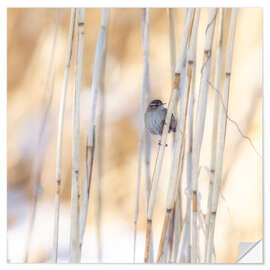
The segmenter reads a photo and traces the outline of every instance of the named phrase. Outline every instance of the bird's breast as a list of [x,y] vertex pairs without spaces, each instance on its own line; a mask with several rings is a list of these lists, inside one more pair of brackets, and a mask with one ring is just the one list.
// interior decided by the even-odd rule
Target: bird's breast
[[161,135],[165,116],[165,114],[167,113],[162,110],[157,110],[153,111],[148,111],[145,118],[146,126],[151,133],[157,135],[157,134]]

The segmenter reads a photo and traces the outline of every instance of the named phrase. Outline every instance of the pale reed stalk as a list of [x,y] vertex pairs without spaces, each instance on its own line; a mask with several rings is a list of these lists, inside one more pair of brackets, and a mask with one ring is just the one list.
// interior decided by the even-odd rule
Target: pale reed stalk
[[[167,10],[169,21],[169,38],[170,56],[171,76],[172,83],[173,81],[175,69],[176,56],[175,39],[175,35],[174,14],[174,9],[172,8],[168,8]],[[164,260],[168,260],[171,256],[172,250],[173,244],[172,246],[173,239],[174,227],[175,219],[171,217],[169,223],[169,229],[166,236],[165,245],[164,249],[166,253],[163,257]],[[173,157],[175,142],[175,132],[174,134],[173,132],[172,137],[173,138],[171,147],[172,151],[172,155]],[[179,98],[178,96],[173,110],[173,114],[176,115]],[[176,209],[174,207],[173,216],[175,216],[175,211]]]
[[[225,17],[223,7],[219,11],[219,19],[220,19],[219,23],[218,44],[216,61],[215,76],[215,82],[214,84],[217,89],[220,89],[221,85],[221,76],[223,60],[223,47],[224,39],[223,35],[224,29],[224,17]],[[216,156],[217,136],[218,120],[220,103],[218,93],[215,93],[215,100],[213,118],[212,140],[211,145],[211,159],[210,172],[214,177],[215,172]],[[208,210],[206,220],[206,230],[205,257],[206,261],[206,254],[208,243],[209,227],[211,207],[212,198],[213,190],[213,183],[211,179],[209,180],[208,199]]]
[[[147,130],[145,133],[144,126],[144,114],[146,107],[147,102],[146,98],[150,96],[145,92],[149,91],[150,86],[149,71],[149,8],[144,8],[142,16],[142,27],[143,49],[143,57],[144,65],[143,76],[142,91],[140,111],[139,133],[138,154],[138,160],[137,183],[136,201],[135,205],[134,218],[133,222],[134,222],[133,247],[133,264],[136,260],[136,250],[137,228],[137,224],[139,213],[140,190],[142,173],[143,144],[144,135],[147,136]],[[148,166],[148,162],[150,162],[150,155],[149,149],[145,149],[147,152],[147,156],[145,156],[145,169],[150,171],[150,166]],[[149,178],[146,174],[147,179],[146,180],[146,199],[148,203],[149,190],[150,188]],[[150,141],[146,141],[144,146],[149,148]],[[149,262],[152,262],[152,256],[151,254]],[[150,139],[145,137],[146,140]],[[153,251],[151,247],[151,253]]]
[[[196,34],[193,41],[194,45],[194,58],[193,65],[194,65],[192,77],[192,83],[190,93],[189,115],[188,130],[188,143],[187,160],[186,171],[187,169],[186,178],[186,186],[185,193],[187,197],[185,216],[182,226],[182,232],[180,236],[179,242],[176,250],[175,257],[175,261],[178,263],[183,263],[185,258],[184,255],[190,253],[191,246],[190,245],[190,240],[191,208],[191,186],[192,158],[191,160],[192,154],[192,149],[193,127],[194,96],[195,86],[195,80],[196,62],[197,40],[197,36]],[[194,31],[198,31],[199,19],[197,15],[194,24]],[[190,262],[189,258],[184,262]]]
[[168,110],[166,116],[159,149],[154,169],[152,180],[151,190],[149,200],[149,204],[147,213],[146,236],[145,249],[144,258],[144,262],[148,262],[149,258],[150,240],[152,221],[153,210],[155,202],[160,173],[163,162],[164,153],[166,142],[167,137],[169,129],[169,125],[174,107],[176,102],[180,80],[180,74],[184,61],[185,54],[187,41],[189,33],[189,29],[192,19],[193,8],[191,11],[187,9],[187,15],[188,19],[186,21],[187,23],[185,24],[184,33],[180,50],[180,55],[176,66],[170,99],[168,105]]
[[[151,156],[151,136],[149,132],[145,132],[145,175],[146,179],[145,177],[146,186],[145,184],[146,192],[146,207],[147,205],[146,212],[147,212],[148,207],[149,203],[149,199],[151,183],[151,170],[150,166]],[[148,45],[144,50],[144,58],[145,68],[148,75],[145,76],[144,86],[145,88],[145,110],[151,99],[150,79],[150,75],[149,54],[149,40],[148,41],[147,40]],[[154,258],[153,238],[153,234],[151,231],[150,242],[150,247],[149,262],[153,264]],[[150,18],[149,19],[150,14],[148,14],[148,18],[145,22],[146,23],[146,27],[144,28],[143,35],[146,35],[148,39],[149,39],[149,22]],[[146,17],[146,9],[144,9],[145,13],[144,18]],[[148,9],[148,13],[150,12],[150,9]]]
[[91,102],[90,107],[91,109],[90,114],[89,125],[89,129],[88,146],[90,147],[92,146],[93,136],[93,132],[94,128],[96,107],[98,91],[100,83],[100,79],[101,73],[104,57],[106,45],[107,33],[108,24],[109,16],[109,10],[108,8],[104,8],[102,12],[102,19],[100,28],[96,47],[95,58],[93,75],[91,91]]
[[[181,235],[182,227],[182,212],[181,191],[181,185],[179,184],[177,188],[176,194],[176,198],[174,202],[174,205],[172,209],[172,212],[169,218],[169,222],[167,231],[166,238],[163,249],[163,252],[161,257],[160,262],[169,263],[167,262],[175,262],[175,260],[173,261],[173,256],[176,257],[175,253],[175,247],[179,245],[179,236]],[[182,179],[184,159],[185,145],[186,144],[183,145],[184,149],[181,153],[181,166],[179,166],[178,175],[177,173],[178,182],[181,183]],[[179,219],[176,223],[173,219]],[[177,209],[178,213],[176,211]],[[170,245],[169,247],[167,246]]]
[[[104,66],[106,46],[107,34],[108,23],[109,17],[109,8],[103,8],[102,15],[101,24],[97,41],[96,49],[95,54],[94,66],[92,80],[91,93],[90,108],[89,123],[87,145],[87,156],[88,158],[86,164],[86,176],[84,179],[84,187],[83,206],[80,225],[80,246],[82,246],[86,224],[88,208],[89,206],[89,198],[91,183],[92,168],[91,163],[94,158],[94,153],[93,148],[95,147],[94,143],[95,131],[95,120],[97,99],[101,81],[103,79],[105,66]],[[98,247],[102,246],[101,245],[99,240]],[[100,255],[100,248],[98,248]]]
[[[168,8],[169,24],[169,33],[170,57],[171,75],[171,83],[173,83],[175,69],[176,55],[175,36],[174,14],[174,9],[172,8]],[[177,101],[176,99],[175,105],[173,109],[173,114],[176,115],[178,102],[179,102],[179,96],[177,96]],[[173,156],[175,141],[176,134],[174,132],[172,135],[173,139],[172,146],[172,156]],[[186,14],[186,18],[187,20],[187,16]]]
[[101,263],[102,261],[103,256],[102,241],[102,214],[103,210],[102,199],[102,193],[103,167],[103,163],[104,159],[103,158],[105,138],[104,139],[105,119],[105,89],[104,82],[105,76],[106,54],[106,50],[105,52],[102,71],[102,77],[100,83],[100,112],[98,128],[98,135],[99,133],[98,140],[98,177],[97,190],[98,196],[96,212],[97,237],[98,262]]
[[174,205],[175,211],[175,218],[176,222],[174,224],[174,233],[172,236],[172,249],[169,258],[170,262],[175,263],[176,261],[179,244],[179,241],[181,236],[183,223],[182,216],[182,206],[181,195],[182,197],[181,191],[182,193],[181,185],[184,166],[184,164],[185,142],[183,146],[184,147],[181,158],[181,166],[179,167],[178,176],[176,176],[180,179],[178,180],[179,184],[177,188],[177,192],[175,201]]
[[[194,65],[192,77],[192,82],[190,95],[189,114],[188,138],[187,164],[186,171],[187,169],[186,178],[186,186],[185,193],[187,197],[185,216],[186,227],[187,227],[185,231],[186,235],[181,239],[187,239],[183,243],[181,251],[180,249],[179,260],[180,262],[184,262],[184,258],[186,263],[190,263],[191,253],[191,205],[192,195],[191,197],[192,191],[192,159],[193,145],[192,147],[193,139],[193,129],[194,101],[194,97],[196,78],[195,74],[196,72],[196,61],[197,39],[197,34],[196,38],[194,51],[195,53],[193,65]],[[198,30],[198,25],[196,30]],[[181,240],[180,243],[181,246]],[[186,257],[183,256],[186,255]]]
[[[175,13],[173,8],[168,8],[169,24],[169,29],[170,51],[170,61],[171,69],[172,81],[174,76],[176,58],[175,33]],[[170,225],[172,232],[170,232],[174,235],[171,235],[169,249],[169,260],[171,260],[175,242],[174,240],[178,238],[178,220],[179,222],[179,219],[181,224],[182,217],[177,204],[176,206],[175,204],[174,213],[173,211],[174,218],[169,220],[174,220],[172,225],[170,221]],[[172,152],[172,159],[173,157],[176,138],[176,134],[174,133],[173,133],[172,148],[171,146]],[[179,100],[179,96],[178,95],[173,112],[174,115],[178,114],[177,113],[177,109]],[[179,202],[181,205],[181,198]],[[171,165],[173,165],[172,162]]]
[[[186,127],[186,123],[190,92],[192,75],[194,67],[195,45],[196,38],[199,19],[199,9],[197,9],[196,12],[192,12],[191,21],[189,32],[188,41],[190,47],[188,51],[187,58],[187,81],[184,85],[182,99],[183,97],[182,105],[179,111],[179,115],[177,124],[175,148],[176,149],[173,158],[173,164],[171,170],[170,178],[168,186],[167,198],[166,211],[162,233],[160,241],[159,249],[157,261],[159,261],[163,251],[164,245],[164,241],[167,230],[167,223],[169,219],[170,214],[172,210],[173,204],[176,198],[177,187],[182,184],[179,182],[180,178],[178,177],[179,171],[183,165],[181,161],[181,156],[184,155],[184,147]],[[195,26],[194,21],[197,21]],[[192,31],[193,28],[196,31]]]
[[93,166],[94,158],[96,143],[95,136],[96,138],[95,125],[94,128],[93,144],[90,149],[90,153],[87,144],[86,147],[86,166],[85,171],[84,182],[82,198],[82,209],[80,219],[80,259],[81,257],[82,248],[83,244],[83,241],[86,225],[88,209],[90,193],[91,181],[92,183]]
[[82,74],[83,58],[84,36],[85,9],[81,8],[76,10],[77,38],[78,42],[77,45],[78,45],[76,57],[75,82],[75,88],[73,110],[73,125],[72,148],[72,177],[71,200],[71,217],[70,240],[70,263],[78,263],[80,256],[79,234],[80,200],[80,98],[81,82]]
[[[144,61],[144,72],[143,87],[145,90],[145,104],[144,106],[145,110],[148,104],[149,104],[151,100],[150,81],[150,76],[149,55],[149,18],[150,14],[149,13],[149,9],[147,8],[148,9],[143,9],[142,30],[144,47],[143,49]],[[151,136],[149,132],[144,132],[145,138],[145,165],[146,191],[146,195],[147,209],[148,207],[148,203],[150,191],[151,181],[150,159],[151,157]]]
[[[97,234],[97,242],[98,258],[98,262],[101,263],[103,259],[102,238],[102,214],[103,210],[102,199],[102,189],[103,167],[103,158],[105,139],[105,73],[107,61],[106,62],[107,54],[107,42],[105,42],[105,46],[101,71],[100,84],[100,114],[99,121],[98,151],[98,181],[97,185],[98,199],[96,211]],[[107,37],[108,35],[108,28],[107,30]]]
[[223,102],[225,106],[225,110],[221,110],[221,116],[218,137],[217,157],[216,162],[216,169],[214,181],[213,192],[213,196],[211,208],[211,213],[209,227],[209,237],[207,249],[207,253],[206,262],[211,264],[212,260],[212,256],[214,247],[214,235],[215,229],[216,215],[221,186],[222,178],[222,173],[223,157],[225,145],[226,131],[227,120],[227,116],[229,97],[230,84],[231,74],[231,70],[233,53],[233,49],[235,33],[237,16],[237,8],[233,8],[231,14],[230,26],[228,44],[226,55],[225,81],[223,97]]
[[193,141],[192,170],[192,245],[191,262],[196,264],[198,255],[198,245],[197,222],[197,199],[198,179],[199,163],[200,157],[200,153],[204,130],[205,120],[207,107],[208,87],[208,80],[210,75],[211,65],[211,59],[212,45],[215,26],[217,11],[218,10],[214,8],[210,10],[208,22],[205,35],[206,35],[204,51],[203,66],[202,65],[201,76],[200,89],[197,109],[196,118],[195,129]]
[[75,9],[71,8],[70,21],[68,39],[68,43],[66,55],[66,59],[62,89],[60,104],[58,123],[57,145],[56,164],[56,186],[55,205],[54,228],[53,240],[52,261],[53,263],[57,263],[58,251],[58,245],[59,223],[59,219],[60,199],[60,195],[62,176],[62,150],[63,138],[64,118],[64,114],[68,84],[70,70],[71,56],[73,40],[74,33],[75,13]]

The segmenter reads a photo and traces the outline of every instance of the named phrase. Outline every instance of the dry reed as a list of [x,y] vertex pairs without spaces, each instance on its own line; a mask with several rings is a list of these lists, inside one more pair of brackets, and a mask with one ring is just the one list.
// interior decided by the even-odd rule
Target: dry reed
[[198,179],[199,163],[200,157],[200,153],[204,130],[205,120],[207,107],[208,87],[208,80],[210,75],[211,65],[211,57],[213,37],[215,26],[216,21],[217,9],[210,9],[208,24],[206,28],[204,54],[203,65],[201,71],[201,76],[199,97],[198,102],[196,116],[194,138],[193,136],[192,168],[192,237],[191,262],[196,264],[198,256],[198,242],[197,219],[197,201]]
[[70,239],[70,263],[78,263],[80,259],[80,249],[79,232],[80,204],[80,92],[81,88],[82,68],[83,58],[84,36],[85,8],[80,8],[76,10],[76,34],[77,42],[75,76],[75,86],[73,106],[73,125],[72,148],[72,178],[71,201],[71,216]]
[[[144,8],[142,16],[142,27],[143,49],[143,53],[144,67],[143,74],[142,93],[140,111],[139,135],[138,152],[138,160],[137,183],[136,202],[135,207],[134,218],[133,255],[133,263],[135,263],[136,257],[136,248],[137,228],[137,224],[139,212],[140,189],[141,183],[142,168],[143,148],[143,139],[145,134],[145,148],[149,147],[150,143],[149,138],[146,137],[147,132],[144,131],[144,114],[147,102],[148,104],[147,96],[149,97],[149,94],[147,95],[148,90],[148,94],[150,90],[149,67],[149,8]],[[149,174],[150,168],[150,163],[148,167],[148,163],[150,162],[150,154],[149,150],[145,149],[145,151],[147,154],[145,157],[145,168]],[[146,197],[148,202],[149,191],[150,187],[149,178],[146,173]],[[151,247],[150,263],[153,257],[152,253],[153,249]]]
[[[184,150],[184,139],[186,123],[188,105],[190,89],[193,60],[190,58],[188,61],[187,80],[189,81],[184,85],[182,99],[182,105],[179,111],[179,115],[177,125],[176,133],[175,148],[172,164],[168,187],[166,208],[166,212],[163,225],[162,233],[160,241],[157,262],[159,262],[164,248],[164,244],[165,238],[167,231],[169,218],[173,208],[174,202],[176,198],[176,191],[181,183],[179,183],[180,178],[179,177],[179,170],[181,170],[182,164],[180,164],[182,155],[184,154],[183,148]],[[186,46],[188,45],[191,35],[192,28],[193,24],[194,14],[194,9],[190,13],[189,19],[190,21],[189,28],[187,28],[187,42]]]
[[60,104],[59,112],[58,125],[57,144],[56,163],[56,183],[55,206],[54,230],[53,241],[52,262],[57,263],[58,249],[59,220],[60,200],[60,195],[62,176],[62,151],[63,137],[64,119],[64,115],[66,99],[70,69],[71,57],[73,38],[74,31],[75,15],[75,9],[71,8],[70,21],[68,39],[68,43],[66,55],[66,59],[62,89]]
[[[150,237],[152,222],[152,218],[153,210],[156,198],[157,189],[163,160],[167,137],[169,128],[169,124],[171,119],[173,109],[176,102],[180,80],[180,73],[184,62],[185,56],[186,44],[188,37],[189,32],[187,29],[190,27],[185,27],[182,44],[181,45],[179,57],[176,66],[172,87],[170,99],[168,104],[168,108],[164,124],[163,133],[162,131],[161,141],[153,173],[151,190],[149,200],[149,205],[147,213],[147,219],[146,240],[144,260],[146,263],[149,257]],[[192,17],[191,12],[188,12],[187,15],[189,19],[187,21],[187,25],[191,25]],[[167,223],[167,220],[164,221]]]
[[[90,190],[92,173],[92,164],[94,157],[94,150],[95,124],[96,108],[97,102],[98,92],[100,88],[100,84],[103,79],[104,75],[105,65],[104,60],[105,62],[106,41],[107,37],[107,31],[109,16],[109,8],[104,8],[102,12],[101,24],[97,41],[95,56],[93,73],[92,80],[90,107],[89,126],[88,132],[87,149],[86,171],[86,175],[84,183],[84,195],[83,199],[84,205],[82,211],[80,230],[81,231],[80,236],[81,248],[82,246],[83,240],[86,223]],[[100,242],[101,238],[98,239],[99,247],[99,257],[101,260],[101,244]]]
[[[213,116],[213,127],[212,131],[211,158],[210,173],[213,177],[209,180],[208,197],[208,210],[206,220],[206,234],[205,239],[206,237],[205,250],[205,260],[206,258],[206,254],[208,242],[209,228],[210,217],[212,197],[213,183],[212,179],[213,179],[215,174],[216,156],[217,135],[218,121],[220,103],[218,94],[216,92],[215,99],[214,109]],[[224,39],[223,35],[224,27],[224,21],[225,13],[224,9],[220,8],[219,11],[219,16],[220,20],[219,25],[217,56],[215,71],[215,87],[220,89],[221,83],[221,76],[223,60],[223,47]]]
[[187,196],[187,201],[186,205],[185,218],[182,232],[178,250],[177,251],[177,255],[176,262],[183,262],[185,253],[186,253],[187,257],[186,262],[190,262],[190,253],[191,249],[190,242],[190,230],[191,218],[190,214],[191,210],[191,186],[192,178],[191,180],[192,170],[192,150],[193,128],[193,114],[194,96],[195,80],[196,60],[197,40],[197,36],[199,24],[200,9],[196,9],[194,21],[194,26],[192,30],[191,40],[190,42],[190,46],[188,50],[188,60],[191,71],[191,80],[189,105],[188,130],[188,144],[187,159],[186,187],[185,192]]
[[212,258],[214,243],[214,236],[216,216],[221,185],[222,175],[223,155],[225,146],[226,130],[227,120],[227,116],[229,97],[232,61],[234,40],[235,34],[237,15],[237,8],[233,8],[231,14],[230,28],[229,32],[229,36],[226,55],[225,81],[223,97],[224,102],[226,110],[222,110],[221,115],[219,131],[218,136],[218,144],[217,151],[216,168],[213,189],[213,198],[211,204],[211,212],[209,226],[209,238],[208,242],[207,251],[206,262],[210,263],[212,262]]

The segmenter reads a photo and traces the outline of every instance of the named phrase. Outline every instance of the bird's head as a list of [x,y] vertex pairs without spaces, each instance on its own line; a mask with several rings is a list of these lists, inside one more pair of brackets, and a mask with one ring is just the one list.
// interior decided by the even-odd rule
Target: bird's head
[[149,105],[149,106],[151,109],[155,109],[167,103],[164,103],[160,100],[157,99],[152,101],[151,102]]

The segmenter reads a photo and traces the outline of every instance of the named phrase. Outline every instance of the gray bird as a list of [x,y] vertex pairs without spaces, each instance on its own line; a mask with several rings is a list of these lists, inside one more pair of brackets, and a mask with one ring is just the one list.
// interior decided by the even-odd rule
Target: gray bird
[[[160,100],[156,99],[157,100],[152,100],[150,104],[148,106],[146,111],[144,115],[145,125],[148,130],[151,134],[158,135],[162,135],[162,132],[164,124],[167,111],[167,108],[163,107],[164,103]],[[169,129],[169,133],[171,131],[176,132],[176,128],[177,122],[173,114],[172,115]]]

